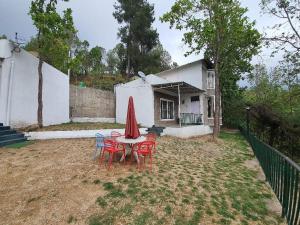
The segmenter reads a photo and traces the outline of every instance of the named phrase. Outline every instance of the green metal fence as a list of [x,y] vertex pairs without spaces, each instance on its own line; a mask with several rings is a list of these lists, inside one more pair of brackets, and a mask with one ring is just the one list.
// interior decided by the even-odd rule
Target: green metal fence
[[245,129],[241,127],[240,129],[242,133],[246,138],[250,144],[265,174],[266,178],[273,190],[276,195],[282,206],[282,216],[286,218],[289,225],[300,225],[300,166],[294,162],[282,153],[263,142],[258,139],[253,135]]

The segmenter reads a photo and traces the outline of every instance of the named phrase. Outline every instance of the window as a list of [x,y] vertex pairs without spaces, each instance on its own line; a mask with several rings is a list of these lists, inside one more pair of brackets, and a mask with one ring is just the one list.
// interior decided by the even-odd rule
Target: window
[[214,72],[212,71],[208,71],[207,76],[207,89],[214,89],[215,87],[215,83]]
[[161,99],[160,102],[160,108],[161,120],[174,120],[174,101],[163,99]]
[[191,98],[191,102],[199,101],[199,96],[192,96]]
[[207,106],[208,104],[208,118],[213,118],[214,114],[214,106],[215,108],[214,103],[214,96],[210,96],[206,99],[208,99]]

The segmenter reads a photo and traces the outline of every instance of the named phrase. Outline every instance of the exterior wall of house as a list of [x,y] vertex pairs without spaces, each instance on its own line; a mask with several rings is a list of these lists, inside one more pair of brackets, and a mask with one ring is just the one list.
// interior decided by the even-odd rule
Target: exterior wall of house
[[153,90],[151,85],[154,84],[167,83],[167,81],[154,75],[148,75],[144,81],[140,78],[130,82],[116,86],[115,90],[116,98],[116,123],[126,124],[126,120],[128,104],[128,100],[131,95],[133,97],[137,122],[143,126],[147,127],[151,127],[154,123],[154,95]]
[[114,92],[91,88],[83,88],[72,85],[70,85],[70,112],[72,121],[104,121],[109,121],[114,122],[115,120],[116,107],[115,106],[115,96]]
[[[24,50],[19,53],[14,52],[12,56],[3,60],[1,64],[0,83],[0,122],[13,127],[23,127],[37,124],[37,112],[38,104],[37,100],[38,96],[38,74],[37,70],[38,64],[38,59]],[[43,67],[43,124],[46,125],[58,124],[62,123],[69,122],[69,77],[48,64],[44,62]]]
[[189,66],[184,67],[175,69],[169,71],[165,71],[161,73],[157,75],[172,82],[178,82],[183,81],[191,85],[200,89],[203,89],[202,70],[202,64],[200,60],[196,62]]
[[[161,93],[157,92],[154,92],[154,117],[155,125],[158,126],[173,126],[178,124],[177,120],[178,118],[178,98],[176,97]],[[161,120],[161,114],[160,116],[161,111],[160,104],[160,99],[164,99],[174,101],[174,120]]]
[[125,124],[127,115],[128,103],[129,97],[132,96],[133,98],[137,123],[147,127],[151,127],[154,123],[154,100],[153,93],[151,85],[145,85],[138,87],[126,87],[120,86],[116,88],[116,122],[118,123]]

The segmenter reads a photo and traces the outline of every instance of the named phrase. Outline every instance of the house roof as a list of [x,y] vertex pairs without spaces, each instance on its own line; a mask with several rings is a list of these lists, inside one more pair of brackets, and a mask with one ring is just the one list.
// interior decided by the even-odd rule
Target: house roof
[[200,89],[189,84],[185,82],[181,81],[179,82],[172,82],[160,84],[153,84],[152,86],[154,90],[164,90],[168,92],[170,92],[177,95],[178,93],[178,86],[180,89],[180,93],[194,93],[205,92],[204,90]]
[[201,59],[187,64],[181,65],[183,66],[178,66],[178,67],[163,71],[156,74],[154,74],[158,76],[166,74],[170,72],[174,72],[179,70],[187,68],[196,64],[203,63],[206,65],[207,69],[213,69],[213,65],[209,60],[203,59]]

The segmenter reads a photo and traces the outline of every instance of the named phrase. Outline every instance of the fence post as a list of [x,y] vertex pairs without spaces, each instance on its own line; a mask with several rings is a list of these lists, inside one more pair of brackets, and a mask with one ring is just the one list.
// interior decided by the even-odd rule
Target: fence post
[[250,112],[250,108],[248,105],[246,108],[246,119],[247,133],[248,138],[249,137],[250,127],[249,129],[250,118],[249,114]]

